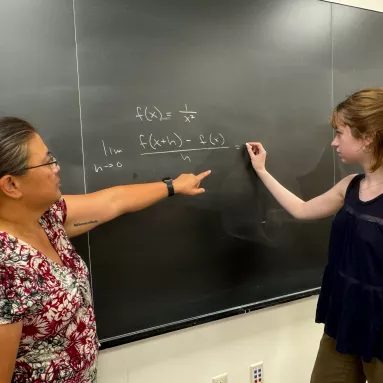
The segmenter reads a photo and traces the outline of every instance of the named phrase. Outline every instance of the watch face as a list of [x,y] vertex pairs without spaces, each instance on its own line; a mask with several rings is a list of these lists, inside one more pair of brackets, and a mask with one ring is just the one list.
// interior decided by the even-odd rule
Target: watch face
[[165,179],[164,177],[162,181],[165,182],[173,180],[169,177],[166,177]]

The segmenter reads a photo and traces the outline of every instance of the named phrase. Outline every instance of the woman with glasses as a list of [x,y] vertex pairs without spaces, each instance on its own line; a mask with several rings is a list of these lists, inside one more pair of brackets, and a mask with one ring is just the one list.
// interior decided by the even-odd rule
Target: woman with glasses
[[90,194],[61,196],[59,174],[60,168],[55,157],[51,154],[41,138],[30,124],[18,118],[1,118],[0,123],[0,383],[11,382],[38,382],[75,383],[95,382],[98,342],[87,267],[72,245],[69,238],[82,234],[105,222],[109,221],[123,214],[143,209],[173,194],[195,195],[205,192],[200,183],[211,171],[196,175],[182,175],[173,181],[169,178],[161,182],[113,187]]

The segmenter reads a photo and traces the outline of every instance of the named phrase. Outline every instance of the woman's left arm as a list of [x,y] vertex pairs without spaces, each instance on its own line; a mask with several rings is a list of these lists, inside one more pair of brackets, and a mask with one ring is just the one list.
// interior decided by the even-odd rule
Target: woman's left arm
[[[99,225],[109,221],[123,214],[138,211],[144,209],[160,201],[168,196],[168,192],[167,185],[163,182],[118,186],[87,194],[81,195],[67,195],[63,196],[67,206],[67,217],[64,225],[69,237],[74,237],[87,232]],[[200,188],[201,181],[210,174],[209,170],[198,175],[190,174],[183,174],[173,181],[174,190],[176,194],[195,195],[203,193],[206,189]]]

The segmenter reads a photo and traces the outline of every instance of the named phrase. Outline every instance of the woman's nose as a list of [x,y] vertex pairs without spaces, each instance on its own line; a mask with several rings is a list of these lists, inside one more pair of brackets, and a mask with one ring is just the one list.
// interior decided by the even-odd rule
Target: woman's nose
[[331,142],[331,146],[334,147],[338,147],[338,143],[336,138],[333,138],[335,139]]

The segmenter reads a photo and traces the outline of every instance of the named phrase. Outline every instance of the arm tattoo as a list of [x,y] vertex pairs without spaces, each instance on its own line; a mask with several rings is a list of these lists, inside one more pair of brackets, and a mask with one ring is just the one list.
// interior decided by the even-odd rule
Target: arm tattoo
[[75,228],[76,227],[84,225],[93,224],[98,223],[98,221],[97,220],[93,220],[91,221],[78,223],[74,223]]

